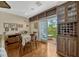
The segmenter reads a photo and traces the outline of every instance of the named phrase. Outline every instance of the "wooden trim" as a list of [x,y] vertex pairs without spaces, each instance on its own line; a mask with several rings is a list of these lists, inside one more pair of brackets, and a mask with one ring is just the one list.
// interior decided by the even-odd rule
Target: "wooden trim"
[[[31,21],[29,22],[34,21],[35,21],[34,17],[38,17],[38,20],[41,18],[53,15],[54,14],[56,14],[56,6],[54,7],[49,9],[41,13],[34,16],[28,19]],[[47,13],[51,13],[52,12],[54,13],[47,15]]]
[[9,8],[11,8],[9,4],[5,1],[0,1],[0,7],[5,8],[11,9]]

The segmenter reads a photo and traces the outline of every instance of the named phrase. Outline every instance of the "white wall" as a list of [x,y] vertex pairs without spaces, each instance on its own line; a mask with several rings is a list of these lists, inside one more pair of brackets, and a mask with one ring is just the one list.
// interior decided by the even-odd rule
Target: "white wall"
[[[39,34],[38,36],[39,30],[39,25],[38,27],[39,22],[40,21],[37,20],[30,22],[30,33],[37,32],[37,40],[38,38]],[[35,23],[37,23],[38,28],[36,29],[34,26]]]
[[[26,18],[14,15],[6,13],[0,12],[0,34],[2,34],[4,32],[3,23],[12,23],[23,24],[23,28],[18,30],[18,32],[22,30],[27,30],[26,25],[27,23],[28,25],[28,20]],[[11,31],[9,32],[14,33],[16,32],[11,32]],[[26,19],[26,23],[25,21]]]
[[[33,31],[38,32],[38,29],[35,28],[34,25],[36,22],[38,23],[38,21],[32,21],[31,23],[30,21],[30,31],[31,33],[35,32]],[[38,25],[39,24],[37,24],[37,25]]]
[[[0,13],[0,34],[2,35],[4,31],[3,23],[12,23],[23,24],[23,28],[22,28],[17,31],[11,31],[6,33],[11,34],[17,33],[23,30],[25,30],[29,31],[29,27],[26,27],[26,25],[29,25],[29,21],[24,17],[19,16],[7,13],[1,12]],[[2,43],[4,40],[5,39],[2,39]],[[3,44],[2,44],[3,46],[5,45]]]

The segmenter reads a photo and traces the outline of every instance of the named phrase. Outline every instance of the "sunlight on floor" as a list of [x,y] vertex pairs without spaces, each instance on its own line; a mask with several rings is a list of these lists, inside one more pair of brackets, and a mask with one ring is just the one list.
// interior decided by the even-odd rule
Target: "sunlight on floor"
[[51,57],[57,57],[58,55],[56,53],[56,46],[53,42],[53,40],[48,40],[48,46],[47,44],[48,50],[47,51],[48,55],[46,56]]

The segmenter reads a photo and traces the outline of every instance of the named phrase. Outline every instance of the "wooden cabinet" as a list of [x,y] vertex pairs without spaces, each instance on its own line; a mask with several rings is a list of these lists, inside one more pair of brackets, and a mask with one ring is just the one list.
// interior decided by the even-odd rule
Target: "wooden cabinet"
[[77,56],[77,42],[76,37],[69,37],[59,36],[57,42],[57,50],[58,54],[62,55],[63,56]]
[[8,56],[11,57],[18,57],[23,55],[23,51],[21,41],[20,34],[15,34],[13,35],[8,35],[8,37],[5,42],[5,46],[7,53]]
[[61,55],[62,55],[62,52],[64,56],[66,53],[65,49],[66,51],[66,41],[64,37],[58,37],[57,44],[57,53]]
[[78,14],[79,10],[78,12],[79,6],[78,8],[79,2],[74,2],[76,1],[72,2],[67,2],[64,4],[57,7],[57,12],[58,26],[58,32],[57,45],[57,53],[60,55],[64,56],[68,56],[72,57],[70,56],[76,57],[74,56],[79,56],[79,46],[78,48],[79,45],[79,41],[78,43],[79,39],[79,28],[78,30],[79,24],[79,18],[78,20],[79,16],[79,12]]
[[66,40],[66,55],[69,56],[74,56],[72,57],[77,56],[77,48],[76,50],[77,46],[77,41],[75,37],[67,37]]

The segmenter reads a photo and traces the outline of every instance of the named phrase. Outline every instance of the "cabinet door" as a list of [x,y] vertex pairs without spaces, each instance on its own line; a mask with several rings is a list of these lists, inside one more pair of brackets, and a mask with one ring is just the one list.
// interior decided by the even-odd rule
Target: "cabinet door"
[[57,52],[58,52],[63,55],[67,54],[66,53],[65,49],[66,45],[65,46],[66,42],[66,41],[64,37],[58,37],[57,44]]
[[69,56],[70,56],[70,39],[68,38],[66,38],[66,55]]
[[[71,56],[77,56],[77,41],[74,37],[72,41],[71,39],[71,52],[70,50]],[[73,49],[72,50],[72,48],[73,48]]]
[[77,49],[76,45],[77,47],[76,43],[77,45],[76,38],[66,38],[66,52],[67,56],[77,56],[77,53],[76,50],[77,52],[76,47]]
[[58,23],[62,23],[65,22],[65,6],[61,6],[57,8],[57,17]]
[[76,22],[77,20],[77,6],[76,2],[68,2],[67,5],[67,9],[66,7],[67,11],[67,20],[65,21],[72,22]]

